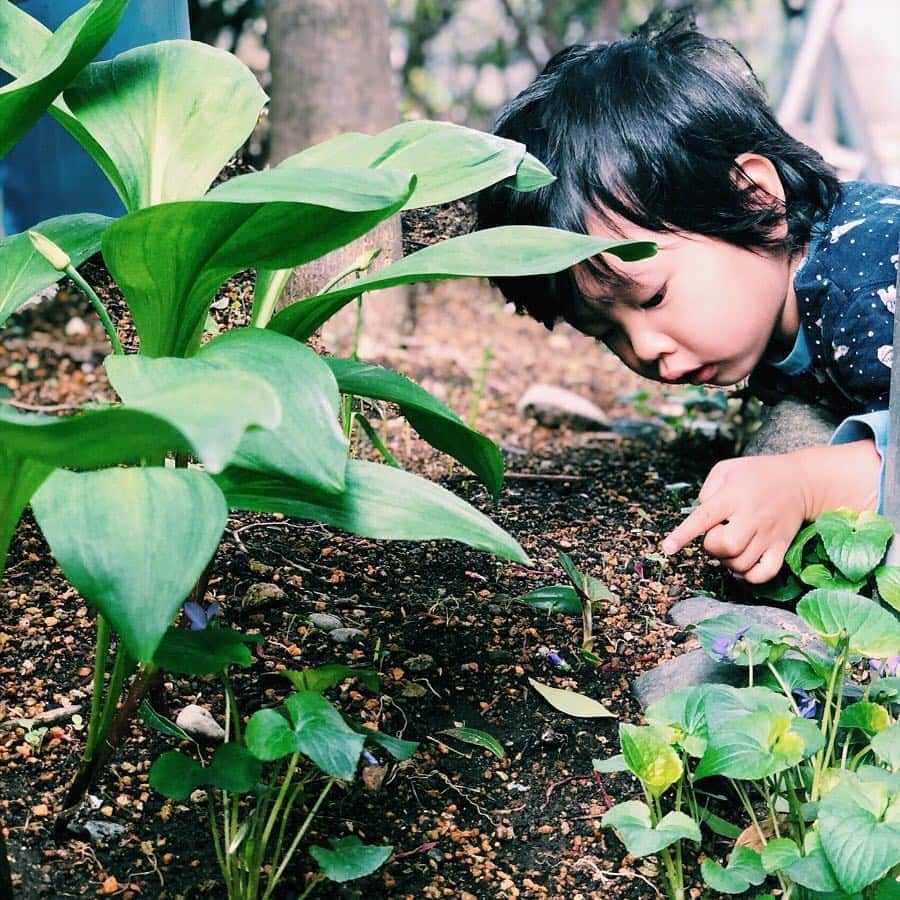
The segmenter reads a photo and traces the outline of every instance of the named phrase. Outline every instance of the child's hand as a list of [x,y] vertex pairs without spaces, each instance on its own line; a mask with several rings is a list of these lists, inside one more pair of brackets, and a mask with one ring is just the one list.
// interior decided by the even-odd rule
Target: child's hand
[[777,575],[788,547],[804,522],[815,518],[822,512],[844,506],[859,510],[876,508],[880,461],[872,440],[836,446],[816,447],[781,455],[742,458],[723,461],[712,469],[699,494],[699,505],[662,543],[663,551],[670,554],[680,550],[696,537],[705,534],[704,548],[751,583],[764,583]]

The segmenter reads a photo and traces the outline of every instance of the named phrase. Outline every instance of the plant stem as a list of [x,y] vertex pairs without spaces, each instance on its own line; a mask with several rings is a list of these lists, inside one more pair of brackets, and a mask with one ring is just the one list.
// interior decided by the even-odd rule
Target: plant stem
[[794,697],[792,692],[775,666],[771,662],[767,660],[767,666],[791,704],[795,715],[800,716],[799,707]]
[[729,781],[742,803],[752,822],[756,829],[761,842],[765,845],[767,841],[764,833],[754,811],[748,795],[742,785],[737,781],[733,779],[729,779]]
[[310,881],[300,896],[299,894],[298,900],[305,900],[316,886],[326,878],[322,873],[317,873]]
[[98,741],[103,740],[110,727],[110,723],[117,708],[119,699],[121,695],[124,683],[128,661],[128,657],[120,641],[116,650],[116,652],[108,690],[102,713],[97,736]]
[[[836,657],[827,688],[826,695],[823,702],[821,729],[825,735],[827,741],[826,746],[815,756],[812,785],[810,791],[810,799],[813,803],[818,800],[821,787],[822,773],[828,762],[833,748],[840,708],[840,697],[842,696],[846,654],[843,649]],[[837,717],[832,712],[832,704],[835,698],[835,686],[840,683],[837,701]]]
[[97,619],[95,647],[95,657],[91,701],[88,726],[83,755],[88,758],[92,755],[98,739],[107,657],[109,648],[111,628],[108,621],[102,614],[98,614]]
[[71,263],[64,271],[78,286],[86,295],[101,321],[116,355],[124,355],[124,349],[113,324],[105,307],[91,287]]

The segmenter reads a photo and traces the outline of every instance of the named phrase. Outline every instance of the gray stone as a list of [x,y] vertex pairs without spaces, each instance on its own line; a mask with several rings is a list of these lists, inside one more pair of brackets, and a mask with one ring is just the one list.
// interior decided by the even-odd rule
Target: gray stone
[[78,826],[80,832],[84,833],[86,832],[91,842],[97,844],[101,844],[107,841],[111,838],[119,836],[125,832],[125,828],[122,824],[108,820],[89,820],[82,823]]
[[693,650],[661,663],[653,669],[637,677],[632,683],[632,692],[644,710],[652,702],[680,688],[690,687],[705,683],[722,683],[737,686],[746,685],[747,668],[714,662],[703,650]]
[[286,595],[282,589],[276,585],[268,583],[254,583],[249,588],[241,600],[241,608],[245,611],[279,603],[284,600]]
[[357,628],[347,627],[340,627],[328,631],[328,637],[336,643],[342,644],[354,642],[361,642],[365,640],[365,632]]
[[317,613],[313,612],[307,618],[309,623],[318,629],[325,632],[330,632],[342,626],[342,620],[337,616],[327,613]]
[[208,710],[196,704],[190,704],[180,711],[175,719],[176,725],[193,737],[214,742],[225,740],[225,731],[214,718]]
[[430,654],[421,653],[406,660],[405,667],[411,672],[424,672],[434,668],[436,664],[434,659]]
[[827,445],[838,423],[826,410],[792,399],[786,399],[764,408],[761,427],[748,440],[742,455],[771,455],[785,453],[811,446]]
[[592,402],[569,390],[556,386],[545,384],[536,384],[531,386],[519,400],[516,407],[520,415],[534,418],[543,426],[553,428],[564,426],[580,430],[607,430],[609,426],[608,418],[602,409]]

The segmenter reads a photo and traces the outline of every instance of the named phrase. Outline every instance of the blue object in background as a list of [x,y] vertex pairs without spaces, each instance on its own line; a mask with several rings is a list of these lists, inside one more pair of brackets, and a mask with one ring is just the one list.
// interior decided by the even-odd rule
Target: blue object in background
[[[98,166],[72,137],[49,114],[45,114],[0,163],[0,186],[3,192],[3,226],[6,234],[16,233],[53,216],[81,212],[93,212],[113,216],[123,215],[124,208],[120,199]],[[165,39],[190,37],[187,0],[131,0],[116,31],[98,58],[108,59],[127,49]],[[25,0],[18,5],[53,31],[70,15],[84,5],[85,0]]]

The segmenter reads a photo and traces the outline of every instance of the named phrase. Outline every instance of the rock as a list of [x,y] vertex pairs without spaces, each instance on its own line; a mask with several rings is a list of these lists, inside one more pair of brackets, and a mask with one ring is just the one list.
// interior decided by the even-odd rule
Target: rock
[[282,589],[276,585],[268,583],[253,583],[244,595],[241,601],[241,609],[247,611],[283,602],[286,595]]
[[264,563],[258,560],[250,558],[248,565],[250,571],[259,576],[263,576],[263,577],[271,575],[275,570],[273,566]]
[[644,709],[655,700],[678,689],[706,683],[722,683],[737,686],[746,685],[747,671],[745,667],[714,662],[703,650],[694,650],[661,663],[655,668],[637,677],[632,683],[632,693]]
[[195,704],[190,704],[179,712],[175,721],[178,726],[193,737],[215,742],[224,740],[225,732],[207,709]]
[[565,425],[571,428],[581,430],[607,430],[609,426],[608,418],[602,409],[592,402],[566,389],[556,386],[544,384],[535,384],[528,389],[518,402],[516,408],[520,415],[534,418],[543,426],[553,428]]
[[839,422],[825,410],[796,400],[786,399],[764,408],[761,427],[752,435],[745,447],[742,455],[770,455],[784,453],[807,447],[827,444]]
[[427,690],[424,686],[414,682],[404,681],[401,684],[401,697],[405,698],[416,699],[423,697],[427,694]]
[[364,631],[357,628],[347,627],[340,627],[330,630],[328,633],[329,638],[335,642],[341,644],[364,641],[366,636]]
[[89,820],[78,825],[78,833],[86,833],[92,843],[97,844],[101,844],[107,841],[111,838],[119,836],[125,832],[125,827],[121,824],[113,821],[105,820]]
[[307,619],[310,624],[321,631],[328,632],[334,631],[342,626],[342,621],[339,617],[332,614],[315,612],[308,615]]
[[406,660],[405,665],[406,669],[411,672],[424,672],[434,668],[436,664],[435,659],[428,654],[423,653],[412,657]]
[[90,329],[82,318],[75,316],[70,319],[66,324],[64,330],[66,336],[71,337],[82,337],[88,334]]
[[633,439],[649,440],[659,435],[663,428],[663,424],[657,420],[624,417],[613,419],[610,424],[610,429],[614,434]]
[[363,786],[367,791],[376,792],[380,790],[386,776],[388,769],[387,765],[367,765],[362,768],[361,775]]

